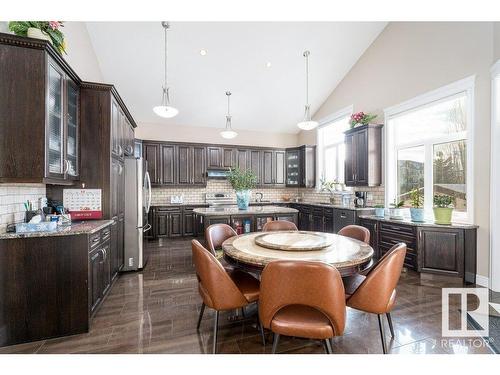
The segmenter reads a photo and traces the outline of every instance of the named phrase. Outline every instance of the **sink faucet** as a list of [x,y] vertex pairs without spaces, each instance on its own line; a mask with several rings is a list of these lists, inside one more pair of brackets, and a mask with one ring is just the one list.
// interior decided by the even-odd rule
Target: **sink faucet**
[[259,192],[257,192],[255,193],[256,197],[256,202],[261,202],[263,198],[263,193]]

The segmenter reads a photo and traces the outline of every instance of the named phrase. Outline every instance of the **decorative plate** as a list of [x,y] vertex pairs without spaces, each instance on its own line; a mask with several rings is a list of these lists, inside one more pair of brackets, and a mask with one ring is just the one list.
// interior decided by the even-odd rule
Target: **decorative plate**
[[334,240],[333,236],[329,236],[328,234],[319,232],[295,231],[277,231],[275,232],[269,232],[256,236],[254,240],[257,245],[270,249],[288,251],[311,251],[320,250],[330,246],[333,244]]

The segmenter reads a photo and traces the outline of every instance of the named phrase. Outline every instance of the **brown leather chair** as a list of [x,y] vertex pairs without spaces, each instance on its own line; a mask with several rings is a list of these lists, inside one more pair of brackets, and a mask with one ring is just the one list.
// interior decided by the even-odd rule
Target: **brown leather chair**
[[272,231],[297,231],[298,229],[296,225],[292,222],[283,220],[274,220],[276,221],[272,221],[265,223],[262,230],[265,232]]
[[391,317],[390,313],[395,305],[396,287],[400,277],[403,266],[406,253],[406,244],[400,243],[393,246],[377,263],[368,273],[366,276],[358,275],[344,278],[344,285],[346,293],[346,304],[350,307],[362,311],[377,314],[382,344],[383,354],[387,353],[383,320],[381,315],[385,314],[387,318],[392,338],[395,336]]
[[361,241],[369,245],[370,241],[370,231],[366,228],[361,226],[355,225],[348,225],[339,230],[338,234],[344,236]]
[[216,250],[221,248],[224,241],[232,237],[237,235],[236,231],[230,226],[226,224],[213,224],[206,228],[205,233],[205,238],[209,249],[213,255],[217,257]]
[[248,274],[243,272],[236,271],[229,273],[224,269],[220,263],[211,252],[206,249],[196,240],[192,240],[192,254],[198,280],[198,289],[203,301],[200,312],[197,327],[199,329],[206,305],[216,311],[214,329],[213,352],[216,353],[219,312],[225,310],[230,310],[242,308],[250,304],[258,301],[260,288],[259,281]]
[[332,266],[320,262],[279,260],[269,263],[264,269],[261,276],[261,291],[259,305],[259,314],[261,323],[263,327],[271,330],[274,334],[274,338],[272,352],[275,353],[281,335],[323,340],[327,354],[332,352],[330,340],[335,336],[342,335],[344,331],[346,311],[344,289],[340,273]]

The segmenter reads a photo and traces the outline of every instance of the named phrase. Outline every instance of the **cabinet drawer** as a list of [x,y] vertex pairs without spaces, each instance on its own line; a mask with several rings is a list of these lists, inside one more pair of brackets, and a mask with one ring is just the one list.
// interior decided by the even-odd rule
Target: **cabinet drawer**
[[155,207],[156,212],[179,212],[181,211],[181,207]]
[[393,232],[404,235],[415,237],[415,228],[411,226],[397,224],[382,222],[380,222],[380,231],[386,231]]
[[[415,250],[408,248],[405,256],[404,265],[405,266],[411,269],[416,270],[418,269],[417,256]],[[392,247],[392,245],[385,244],[381,242],[379,245],[380,256],[382,256],[389,251]]]
[[379,241],[382,243],[386,243],[391,246],[392,246],[398,243],[403,242],[408,246],[406,247],[415,248],[416,246],[416,237],[413,237],[405,235],[393,233],[392,232],[380,231],[379,234]]
[[111,235],[111,226],[109,226],[105,228],[101,231],[101,241],[103,242],[108,241]]
[[89,236],[89,246],[91,251],[95,249],[101,242],[101,232],[96,232],[98,233],[94,233]]
[[[404,241],[393,240],[389,242],[382,239],[379,239],[379,246],[382,247],[383,247],[388,250],[397,244]],[[416,255],[417,253],[415,249],[415,244],[410,244],[405,242],[405,243],[407,246],[407,254],[411,253]]]

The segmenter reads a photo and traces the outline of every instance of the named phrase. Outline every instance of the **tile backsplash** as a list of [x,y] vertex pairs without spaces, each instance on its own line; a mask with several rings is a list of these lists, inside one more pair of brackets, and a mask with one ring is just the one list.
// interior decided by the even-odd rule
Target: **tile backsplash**
[[[152,205],[170,204],[170,196],[184,195],[184,203],[193,204],[205,203],[205,193],[213,193],[218,192],[233,193],[234,191],[227,180],[208,180],[206,187],[195,188],[189,187],[181,188],[177,187],[173,188],[169,188],[157,187],[152,189]],[[255,200],[255,193],[259,192],[263,193],[263,200],[276,201],[282,200],[283,195],[289,195],[292,199],[298,196],[306,201],[315,202],[329,202],[329,194],[324,192],[318,192],[314,189],[280,188],[269,188],[265,187],[253,189],[252,194],[252,200]],[[384,190],[382,186],[375,188],[359,188],[358,190],[370,192],[373,199],[367,201],[368,205],[384,204]],[[342,202],[339,195],[336,202],[339,205]]]
[[46,187],[42,184],[0,184],[0,233],[6,232],[7,224],[20,222],[24,222],[25,210],[23,203],[29,200],[33,202],[33,209],[39,209],[39,198],[46,197]]

